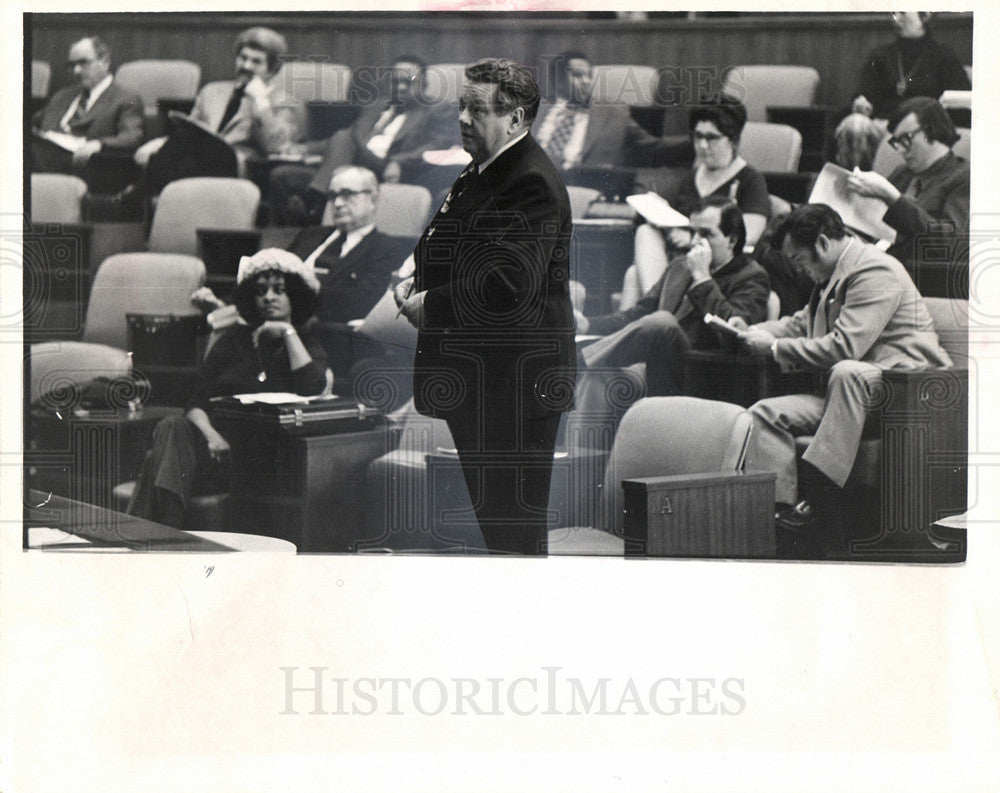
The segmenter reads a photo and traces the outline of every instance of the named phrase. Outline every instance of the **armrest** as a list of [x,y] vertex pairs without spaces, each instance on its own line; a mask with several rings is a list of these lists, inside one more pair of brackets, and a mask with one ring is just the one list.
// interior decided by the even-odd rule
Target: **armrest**
[[715,349],[717,350],[689,350],[684,356],[684,390],[686,395],[729,402],[747,407],[757,401],[768,397],[793,393],[810,393],[816,390],[818,385],[818,374],[813,372],[782,372],[777,363],[768,358],[759,358],[740,351]]
[[925,425],[928,431],[928,450],[932,453],[946,451],[966,455],[968,428],[968,368],[954,368],[953,369],[885,370],[882,376],[882,387],[876,394],[872,410],[873,418],[880,426],[880,434],[884,437],[904,426]]

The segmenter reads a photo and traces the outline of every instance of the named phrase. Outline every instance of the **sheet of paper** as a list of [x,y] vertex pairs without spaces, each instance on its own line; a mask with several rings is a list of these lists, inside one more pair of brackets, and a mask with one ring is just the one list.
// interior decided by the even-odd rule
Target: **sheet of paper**
[[53,143],[63,149],[72,153],[74,153],[84,146],[86,142],[86,138],[51,130],[37,133],[43,138]]
[[647,193],[628,196],[626,200],[643,218],[653,225],[664,228],[686,226],[690,223],[689,219],[671,207],[667,201],[653,191]]
[[878,240],[887,240],[890,244],[895,241],[896,231],[881,220],[888,206],[879,199],[861,196],[849,190],[847,180],[851,172],[832,163],[826,163],[818,176],[809,199],[809,203],[825,203],[838,212],[846,225]]

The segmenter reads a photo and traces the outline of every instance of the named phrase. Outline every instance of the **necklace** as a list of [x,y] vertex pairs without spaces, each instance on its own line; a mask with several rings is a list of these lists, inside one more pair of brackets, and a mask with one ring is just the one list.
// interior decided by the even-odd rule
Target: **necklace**
[[908,73],[904,73],[902,55],[901,49],[897,49],[897,69],[898,79],[896,83],[896,90],[897,96],[902,97],[907,90],[908,84],[916,73],[921,64],[924,53],[920,53],[911,69]]

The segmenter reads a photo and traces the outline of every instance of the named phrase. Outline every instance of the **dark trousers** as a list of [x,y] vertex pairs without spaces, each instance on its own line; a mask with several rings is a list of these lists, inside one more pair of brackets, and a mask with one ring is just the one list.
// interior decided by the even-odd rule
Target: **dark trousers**
[[555,444],[560,418],[559,414],[519,420],[514,410],[486,414],[478,412],[471,417],[451,415],[447,422],[456,446],[469,492],[484,541],[491,554],[547,555],[547,510]]
[[583,349],[582,355],[588,367],[622,367],[642,362],[646,362],[646,394],[650,397],[683,394],[683,370],[684,354],[691,348],[691,344],[682,326],[671,312],[660,310],[639,318],[618,331],[595,341]]
[[183,526],[187,508],[192,496],[228,490],[228,460],[220,462],[211,459],[205,437],[197,427],[183,415],[162,419],[154,428],[152,446],[141,466],[135,489],[127,509],[127,513],[179,528]]

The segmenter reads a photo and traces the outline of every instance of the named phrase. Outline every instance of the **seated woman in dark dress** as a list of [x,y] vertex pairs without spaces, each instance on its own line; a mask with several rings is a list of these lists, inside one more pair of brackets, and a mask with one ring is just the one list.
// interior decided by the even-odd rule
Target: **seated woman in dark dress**
[[127,513],[181,527],[192,495],[224,489],[229,443],[213,426],[207,412],[211,397],[260,392],[292,392],[304,396],[324,393],[331,383],[322,346],[302,327],[314,311],[320,286],[314,274],[292,252],[271,248],[241,260],[234,297],[237,309],[246,323],[227,328],[210,349],[199,370],[197,383],[184,415],[165,419],[154,428],[152,449],[144,461]]
[[[689,113],[689,126],[696,157],[693,170],[665,197],[674,209],[685,215],[689,215],[700,200],[710,195],[724,196],[734,201],[743,213],[749,247],[755,245],[765,227],[771,212],[767,188],[762,174],[747,164],[737,153],[740,137],[747,119],[746,108],[735,98],[723,95],[718,102],[694,106]],[[672,239],[666,240],[663,231],[646,223],[636,230],[634,265],[626,274],[621,308],[631,307],[663,276],[669,257],[667,244],[682,246],[690,244],[690,235],[682,232],[668,232]]]

